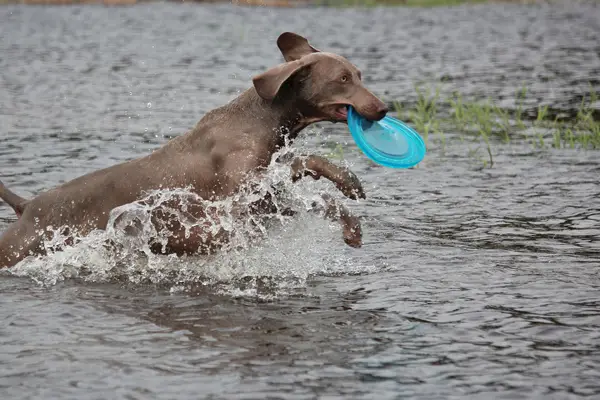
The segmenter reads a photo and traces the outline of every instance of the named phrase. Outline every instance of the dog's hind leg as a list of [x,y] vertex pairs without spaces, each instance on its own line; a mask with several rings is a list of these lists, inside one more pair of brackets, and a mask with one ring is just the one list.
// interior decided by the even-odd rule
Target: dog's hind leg
[[42,243],[43,237],[32,228],[29,222],[20,219],[11,225],[0,237],[0,268],[9,267],[13,266],[26,257],[31,254],[44,254]]
[[11,206],[19,218],[22,214],[27,204],[27,200],[19,196],[11,191],[0,181],[0,199],[4,200],[9,206]]

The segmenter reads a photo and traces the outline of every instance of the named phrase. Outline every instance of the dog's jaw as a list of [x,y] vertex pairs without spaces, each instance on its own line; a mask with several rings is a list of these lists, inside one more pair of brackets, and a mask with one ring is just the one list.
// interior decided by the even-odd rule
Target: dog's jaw
[[336,107],[334,112],[334,116],[337,120],[333,122],[338,122],[347,121],[348,111],[348,106],[346,105],[341,105]]
[[347,121],[349,104],[337,103],[327,104],[319,107],[319,116],[314,118],[313,117],[313,122],[317,122],[326,121],[335,123],[339,122],[346,123]]

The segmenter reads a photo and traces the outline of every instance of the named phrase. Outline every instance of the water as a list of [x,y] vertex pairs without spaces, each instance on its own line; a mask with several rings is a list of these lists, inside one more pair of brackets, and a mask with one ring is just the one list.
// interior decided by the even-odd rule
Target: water
[[[280,223],[258,243],[209,260],[136,257],[126,251],[116,264],[93,237],[70,251],[26,263],[0,276],[0,392],[3,398],[127,399],[402,398],[575,398],[600,395],[600,197],[598,152],[571,150],[539,150],[527,143],[493,144],[495,164],[491,170],[468,153],[480,144],[449,139],[446,148],[430,143],[428,156],[418,169],[397,171],[376,167],[356,150],[344,125],[323,124],[309,130],[298,145],[313,153],[324,153],[331,142],[343,142],[345,159],[366,185],[368,200],[347,205],[363,218],[364,248],[356,250],[343,245],[339,228],[308,214]],[[523,83],[529,88],[529,105],[540,103],[569,112],[592,86],[600,90],[600,13],[597,5],[493,5],[447,9],[281,10],[153,3],[129,8],[2,6],[0,12],[0,170],[5,184],[26,197],[87,172],[145,154],[193,126],[203,113],[230,100],[249,85],[250,77],[281,60],[273,41],[286,29],[307,35],[315,46],[345,55],[362,69],[367,85],[382,97],[409,103],[415,100],[412,84],[446,79],[441,91],[489,96],[508,108]],[[323,190],[336,193],[326,182],[307,182],[288,188],[299,207]],[[15,219],[10,208],[0,207],[0,230]]]

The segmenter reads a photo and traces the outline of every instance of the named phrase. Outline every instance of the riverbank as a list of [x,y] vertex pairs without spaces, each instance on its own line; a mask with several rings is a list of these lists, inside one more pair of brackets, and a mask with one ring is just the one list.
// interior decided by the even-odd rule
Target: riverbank
[[[421,7],[452,6],[466,4],[499,3],[519,3],[523,4],[557,2],[562,0],[234,0],[230,1],[224,0],[165,0],[174,3],[231,3],[235,5],[250,6],[283,7],[329,6],[336,7],[355,6],[359,7],[364,6],[398,6]],[[156,0],[0,0],[0,4],[51,5],[99,4],[112,5],[131,5],[142,3],[154,2]]]

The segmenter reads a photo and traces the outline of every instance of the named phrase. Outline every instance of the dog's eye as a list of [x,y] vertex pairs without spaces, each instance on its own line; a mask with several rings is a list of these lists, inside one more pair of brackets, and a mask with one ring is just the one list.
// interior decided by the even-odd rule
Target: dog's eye
[[348,75],[343,75],[340,80],[341,80],[342,83],[345,83],[349,81],[349,79]]

